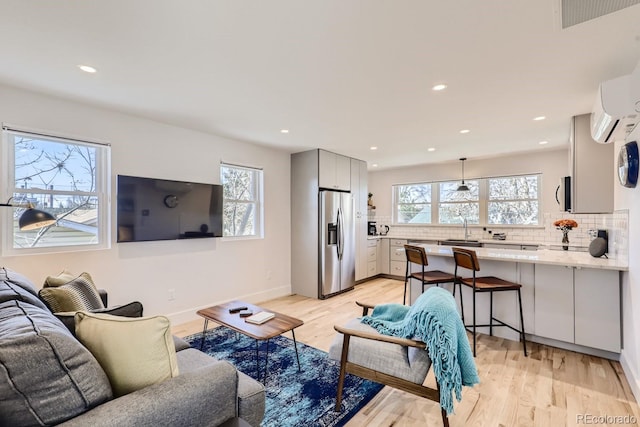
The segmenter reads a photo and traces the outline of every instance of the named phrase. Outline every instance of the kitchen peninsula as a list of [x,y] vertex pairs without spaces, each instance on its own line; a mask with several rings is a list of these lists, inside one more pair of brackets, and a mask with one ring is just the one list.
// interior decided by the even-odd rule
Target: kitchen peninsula
[[[480,275],[492,275],[522,284],[522,299],[527,339],[537,342],[617,360],[621,349],[621,335],[620,272],[629,270],[627,260],[594,258],[585,252],[559,251],[545,249],[530,251],[490,248],[470,248],[476,251],[480,264]],[[451,247],[438,245],[422,244],[429,258],[429,268],[453,272],[455,267]],[[517,326],[519,322],[515,295],[494,295],[494,316]],[[489,296],[480,294],[477,298],[478,308],[477,313],[478,323],[489,323]],[[463,287],[463,298],[470,303],[465,304],[465,318],[472,319],[471,303],[472,293],[469,288]],[[517,334],[505,328],[494,328],[494,334],[512,340],[518,340]],[[410,287],[410,301],[413,302],[422,291],[420,283],[413,280]],[[462,276],[471,276],[471,271],[461,271]],[[451,288],[451,284],[442,286]]]

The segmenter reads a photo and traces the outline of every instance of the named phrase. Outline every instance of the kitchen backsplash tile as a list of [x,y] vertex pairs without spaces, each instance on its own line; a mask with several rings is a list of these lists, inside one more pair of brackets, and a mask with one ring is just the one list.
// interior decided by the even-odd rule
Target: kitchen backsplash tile
[[[578,223],[578,227],[569,231],[570,246],[579,250],[588,250],[588,246],[594,237],[590,234],[590,230],[604,229],[608,231],[609,243],[609,258],[628,257],[628,210],[621,210],[610,214],[575,214],[558,212],[543,214],[543,227],[488,227],[486,232],[481,226],[469,225],[469,239],[486,240],[493,238],[489,231],[493,233],[504,233],[506,237],[505,243],[511,242],[520,243],[530,243],[548,246],[561,246],[562,233],[552,224],[558,219],[573,219]],[[448,226],[431,226],[391,225],[391,217],[377,215],[369,219],[376,221],[378,225],[389,225],[390,230],[387,236],[428,240],[441,240],[450,238],[459,239],[464,238],[464,231],[462,225]]]

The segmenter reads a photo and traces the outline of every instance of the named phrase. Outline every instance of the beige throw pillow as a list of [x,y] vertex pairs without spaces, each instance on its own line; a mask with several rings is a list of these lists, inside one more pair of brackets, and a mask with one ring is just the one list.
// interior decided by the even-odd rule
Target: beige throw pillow
[[57,287],[66,284],[76,278],[78,275],[71,272],[65,269],[56,276],[48,276],[45,280],[43,287]]
[[46,287],[40,290],[38,295],[49,307],[53,313],[63,312],[86,311],[101,309],[105,308],[97,289],[88,273],[82,273],[65,284],[57,287]]
[[112,387],[114,396],[120,396],[173,377],[178,375],[177,357],[168,319],[162,316],[131,318],[96,313],[78,312],[75,316],[75,328],[78,339],[93,355],[106,373]]

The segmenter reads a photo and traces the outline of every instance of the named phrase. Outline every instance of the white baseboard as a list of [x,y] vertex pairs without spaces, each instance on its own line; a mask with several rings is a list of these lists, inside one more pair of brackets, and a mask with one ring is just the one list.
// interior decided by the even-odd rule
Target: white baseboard
[[635,370],[629,363],[626,356],[626,352],[622,349],[620,357],[620,363],[624,372],[633,394],[638,402],[640,395],[640,380],[636,374]]
[[[291,295],[291,286],[281,286],[283,287],[273,288],[262,292],[258,292],[251,294],[241,295],[232,299],[233,300],[238,300],[245,301],[249,303],[257,303],[284,296]],[[198,310],[227,302],[231,300],[222,300],[220,301],[213,301],[197,307],[193,307],[188,309],[166,315],[173,326],[197,320],[202,318],[196,314]]]

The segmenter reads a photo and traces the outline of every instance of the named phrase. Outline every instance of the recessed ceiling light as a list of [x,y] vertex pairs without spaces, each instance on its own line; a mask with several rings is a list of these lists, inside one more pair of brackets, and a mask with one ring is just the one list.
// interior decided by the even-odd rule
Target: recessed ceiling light
[[289,132],[289,130],[287,129],[281,129],[281,130],[280,132],[284,134],[288,134]]
[[379,148],[376,146],[371,146],[370,149],[371,150],[375,151],[376,150]]
[[544,145],[548,144],[548,141],[540,141],[539,143],[540,145]]
[[372,164],[373,169],[374,168],[378,167],[378,164],[374,163],[375,164]]
[[435,148],[431,147],[427,149],[428,152],[432,152],[436,150]]
[[97,72],[97,69],[93,67],[85,65],[79,65],[78,67],[83,71],[87,72],[88,73],[93,73]]
[[447,85],[445,84],[438,84],[434,86],[433,85],[432,90],[437,91],[441,91],[447,88]]
[[462,134],[466,134],[470,132],[470,130],[466,129],[462,129],[464,130],[460,130],[461,135]]
[[546,119],[546,117],[544,116],[538,116],[533,119],[535,121],[541,121]]

